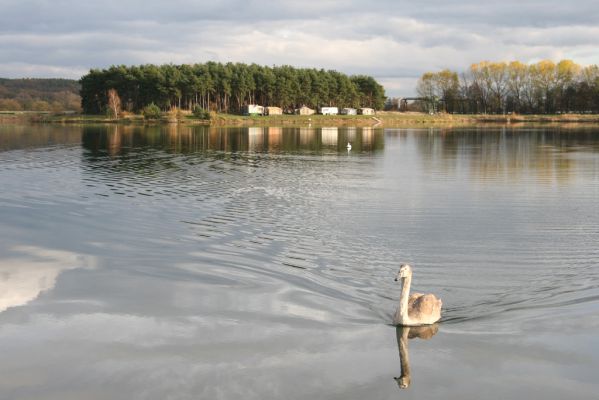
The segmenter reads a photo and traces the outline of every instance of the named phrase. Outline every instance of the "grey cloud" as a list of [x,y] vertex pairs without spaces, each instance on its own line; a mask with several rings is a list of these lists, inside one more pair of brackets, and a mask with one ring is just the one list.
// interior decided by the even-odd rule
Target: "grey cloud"
[[[394,11],[402,15],[433,23],[460,26],[529,26],[584,25],[595,25],[599,16],[599,12],[595,0],[580,0],[569,2],[554,0],[529,0],[525,1],[509,0],[499,2],[492,0],[465,0],[455,1],[431,0],[426,2],[397,2],[397,7]],[[377,11],[384,12],[385,5],[377,2]]]
[[246,1],[234,0],[203,2],[188,0],[174,0],[166,2],[135,0],[106,0],[99,2],[84,2],[72,0],[57,0],[50,2],[42,0],[5,0],[0,18],[0,31],[25,31],[39,30],[48,31],[68,31],[72,29],[102,29],[117,22],[150,21],[179,23],[183,21],[201,23],[209,21],[239,21],[318,20],[324,18],[345,18],[370,13],[382,16],[392,15],[412,18],[429,23],[457,26],[529,26],[594,25],[599,18],[599,11],[594,0],[581,0],[568,3],[556,0],[530,1],[525,2],[510,0],[501,2],[484,0],[463,0],[459,2],[432,0],[425,2],[401,1],[378,1],[367,4],[362,1],[298,1],[275,2],[263,0]]
[[384,80],[397,91],[413,91],[413,83],[423,71],[445,68],[461,70],[471,63],[486,59],[497,60],[518,59],[527,62],[541,58],[570,57],[581,63],[599,63],[596,21],[599,17],[595,1],[581,0],[567,4],[553,0],[519,1],[509,0],[505,2],[464,0],[457,2],[435,0],[416,2],[383,0],[367,4],[356,1],[294,1],[268,2],[264,0],[243,1],[233,0],[206,2],[175,0],[167,3],[147,0],[107,0],[102,2],[63,0],[48,1],[36,0],[4,0],[0,17],[0,74],[13,78],[30,72],[50,77],[62,72],[67,77],[77,78],[86,69],[119,64],[204,62],[209,60],[250,62],[336,69],[348,73],[368,74]]

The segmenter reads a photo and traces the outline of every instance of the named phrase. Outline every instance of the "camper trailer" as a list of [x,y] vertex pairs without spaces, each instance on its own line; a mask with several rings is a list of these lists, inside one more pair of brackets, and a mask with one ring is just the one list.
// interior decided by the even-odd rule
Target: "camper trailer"
[[359,111],[359,114],[364,115],[373,115],[375,114],[374,109],[370,108],[361,108],[357,111]]
[[337,107],[321,107],[319,111],[320,114],[325,115],[336,115],[340,112],[339,111]]
[[250,104],[243,107],[243,114],[246,115],[264,115],[264,107],[259,105],[251,104]]
[[302,115],[311,115],[315,114],[315,110],[308,108],[310,107],[303,106],[302,107],[295,110],[295,114]]
[[340,113],[340,114],[345,115],[357,115],[357,110],[354,108],[343,108]]
[[280,107],[268,106],[269,107],[265,107],[265,114],[268,115],[282,115],[283,113],[282,109]]

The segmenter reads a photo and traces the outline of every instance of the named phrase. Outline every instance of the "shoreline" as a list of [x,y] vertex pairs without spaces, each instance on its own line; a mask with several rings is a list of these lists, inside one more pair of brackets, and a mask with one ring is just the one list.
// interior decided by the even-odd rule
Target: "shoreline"
[[51,115],[47,113],[24,112],[0,112],[0,123],[10,123],[19,122],[61,124],[113,124],[136,125],[158,125],[169,124],[244,127],[258,126],[299,127],[361,127],[386,128],[397,127],[461,125],[465,126],[486,125],[500,125],[504,126],[521,125],[530,125],[599,124],[599,114],[526,115],[483,115],[461,114],[437,114],[431,115],[423,113],[407,112],[381,111],[374,116],[318,115],[309,115],[246,116],[229,114],[215,114],[211,120],[199,120],[186,115],[179,119],[166,117],[159,120],[145,120],[141,115],[130,115],[117,119],[111,119],[101,115],[86,115],[80,114],[58,115]]

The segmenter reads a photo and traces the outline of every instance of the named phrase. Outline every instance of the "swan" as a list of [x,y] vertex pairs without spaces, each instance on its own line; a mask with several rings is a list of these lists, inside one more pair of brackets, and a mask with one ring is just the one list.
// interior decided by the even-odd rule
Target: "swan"
[[412,267],[408,264],[402,264],[395,281],[401,281],[401,293],[398,307],[394,317],[394,325],[409,326],[429,325],[434,323],[441,318],[441,313],[442,301],[432,294],[428,294],[414,293],[410,295],[410,288],[412,276]]
[[348,142],[346,148],[347,146],[347,149],[348,151],[352,149],[352,146],[350,142]]

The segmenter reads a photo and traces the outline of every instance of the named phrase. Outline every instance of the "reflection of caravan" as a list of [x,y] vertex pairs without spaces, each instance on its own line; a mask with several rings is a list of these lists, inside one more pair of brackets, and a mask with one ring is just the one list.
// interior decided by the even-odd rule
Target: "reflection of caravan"
[[311,128],[301,127],[303,128],[299,128],[299,135],[300,145],[304,145],[302,146],[308,145],[313,141],[316,131],[315,129]]
[[356,136],[357,128],[353,127],[347,127],[349,128],[345,128],[347,139],[349,142],[353,142],[356,140]]
[[338,141],[338,128],[334,127],[323,127],[322,129],[321,127],[321,132],[322,144],[325,145],[332,146],[336,146]]
[[371,146],[373,143],[374,132],[373,128],[369,127],[365,127],[363,128],[362,129],[362,145],[365,146]]
[[264,128],[260,127],[248,127],[248,142],[249,150],[256,151],[261,150],[264,144]]
[[268,129],[267,127],[268,141],[268,148],[271,149],[277,149],[281,147],[283,133],[282,128],[276,127],[269,127]]
[[337,107],[321,107],[319,110],[320,114],[325,115],[336,115],[340,112],[339,111]]
[[251,104],[250,104],[243,107],[243,114],[246,115],[264,115],[264,107],[259,105]]

